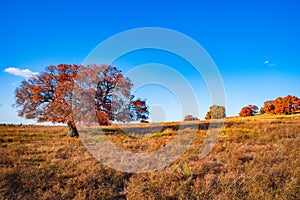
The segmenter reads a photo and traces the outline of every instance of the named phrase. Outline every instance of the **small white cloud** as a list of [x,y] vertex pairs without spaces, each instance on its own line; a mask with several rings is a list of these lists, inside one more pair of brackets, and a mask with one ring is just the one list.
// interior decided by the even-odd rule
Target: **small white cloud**
[[33,72],[28,69],[20,70],[22,69],[11,67],[7,68],[3,71],[17,76],[20,76],[26,78],[27,78],[38,75],[40,73],[36,72]]
[[274,63],[269,60],[265,60],[264,63],[266,65],[271,67],[276,65],[276,63]]

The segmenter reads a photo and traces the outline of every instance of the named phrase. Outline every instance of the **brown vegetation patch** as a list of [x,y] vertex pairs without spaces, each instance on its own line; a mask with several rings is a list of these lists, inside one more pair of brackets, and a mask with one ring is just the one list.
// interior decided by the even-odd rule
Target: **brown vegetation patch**
[[[300,199],[300,116],[271,116],[265,115],[246,118],[231,118],[226,120],[219,140],[211,153],[203,159],[198,158],[199,149],[205,137],[206,129],[198,129],[194,142],[181,157],[165,169],[153,172],[134,174],[120,172],[99,163],[86,149],[79,138],[70,140],[66,127],[20,126],[0,126],[0,199],[154,199]],[[109,135],[111,141],[123,148],[135,152],[147,152],[162,148],[177,134],[171,126],[179,123],[171,123],[165,130],[151,132],[142,137],[116,133]],[[155,125],[147,124],[141,126],[150,127]],[[186,133],[191,129],[185,128]],[[199,124],[203,122],[192,122]]]

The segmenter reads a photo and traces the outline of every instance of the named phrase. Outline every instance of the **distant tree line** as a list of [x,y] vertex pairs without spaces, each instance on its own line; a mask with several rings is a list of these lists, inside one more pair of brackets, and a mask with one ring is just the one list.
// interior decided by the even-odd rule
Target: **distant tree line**
[[[209,111],[206,114],[205,119],[222,119],[226,117],[225,108],[224,106],[217,105],[213,105],[209,107]],[[184,121],[192,121],[199,120],[198,118],[192,115],[187,115],[184,117]]]
[[[298,111],[300,111],[300,100],[297,96],[288,95],[284,97],[279,97],[274,100],[271,100],[265,101],[263,107],[262,106],[259,110],[259,107],[255,105],[249,105],[242,107],[239,113],[239,116],[245,117],[257,115],[255,114],[286,114],[284,115],[292,114]],[[209,110],[206,114],[205,119],[221,119],[226,117],[225,110],[225,106],[213,105],[211,106],[210,106]],[[190,121],[199,120],[198,118],[191,115],[186,115],[184,119],[184,121]]]
[[200,120],[198,118],[192,115],[187,115],[184,117],[184,121],[193,121]]
[[266,114],[264,113],[271,114],[283,114],[288,115],[286,114],[291,114],[297,111],[300,111],[300,100],[298,97],[290,95],[285,96],[287,97],[279,97],[274,100],[271,100],[265,101],[263,107],[259,110],[257,106],[253,105],[249,105],[242,108],[239,114],[239,115],[244,117],[251,116],[252,116],[259,113],[262,114]]

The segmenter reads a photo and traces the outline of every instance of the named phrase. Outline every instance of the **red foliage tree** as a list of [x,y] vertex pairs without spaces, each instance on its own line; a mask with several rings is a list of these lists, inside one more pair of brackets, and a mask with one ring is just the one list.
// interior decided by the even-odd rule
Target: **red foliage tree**
[[240,112],[239,115],[243,117],[252,116],[252,112],[251,108],[247,107],[243,107]]
[[249,105],[244,107],[243,107],[240,112],[239,115],[244,117],[251,116],[256,115],[254,114],[258,113],[258,107],[254,105]]
[[296,111],[299,110],[299,99],[298,97],[289,95],[283,98],[279,97],[274,101],[275,110],[275,114],[288,114]]
[[[131,101],[131,117],[135,120],[139,120],[143,121],[147,119],[149,114],[148,108],[147,107],[146,102],[145,100],[137,99],[138,100],[133,100]],[[135,97],[133,96],[132,96],[132,99]]]
[[113,66],[101,65],[89,65],[86,67],[81,65],[75,84],[75,94],[73,108],[76,112],[76,121],[91,123],[98,123],[101,125],[109,125],[113,121],[129,121],[133,119],[130,114],[130,107],[132,99],[131,98],[131,91],[132,85],[131,81],[123,76],[120,70]]
[[269,100],[265,102],[264,103],[263,109],[265,113],[270,114],[275,113],[275,111],[274,100]]
[[299,98],[295,96],[287,95],[285,98],[279,97],[274,100],[266,101],[263,108],[266,113],[270,114],[289,114],[294,112],[300,110],[300,100]]
[[294,111],[299,111],[300,109],[300,99],[298,98],[294,100]]
[[290,112],[291,112],[290,103],[288,100],[288,99],[283,98],[279,97],[275,99],[274,103],[275,111],[274,109],[275,114],[286,114]]
[[71,104],[72,98],[72,94],[71,92],[74,86],[74,80],[76,77],[79,66],[77,65],[60,65],[56,66],[51,66],[47,67],[47,71],[37,76],[31,78],[27,80],[23,80],[21,85],[16,91],[16,105],[19,109],[19,115],[28,119],[37,119],[38,122],[43,122],[48,121],[56,123],[67,123],[69,127],[71,137],[78,136],[78,132],[75,126],[74,117],[73,119]]
[[290,111],[292,112],[299,111],[300,109],[300,99],[298,97],[289,95],[285,97],[286,101],[290,102],[289,107],[290,105]]
[[[77,119],[87,122],[95,121],[102,125],[107,125],[114,120],[123,120],[128,121],[133,119],[130,112],[132,101],[130,92],[132,85],[128,78],[124,78],[120,70],[113,66],[101,65],[95,65],[83,66],[62,64],[57,66],[51,66],[47,67],[46,71],[36,76],[22,82],[21,86],[16,91],[16,105],[19,109],[19,115],[28,119],[35,119],[39,122],[49,121],[55,123],[67,123],[69,128],[71,137],[78,136],[78,132],[75,124],[74,113]],[[148,114],[142,117],[147,118]]]

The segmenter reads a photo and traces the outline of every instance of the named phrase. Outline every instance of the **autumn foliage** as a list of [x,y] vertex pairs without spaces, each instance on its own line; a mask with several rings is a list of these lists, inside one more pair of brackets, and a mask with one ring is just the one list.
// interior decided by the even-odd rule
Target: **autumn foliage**
[[132,120],[133,118],[137,120],[144,118],[139,118],[140,110],[135,109],[136,102],[141,100],[133,100],[134,97],[131,93],[131,89],[132,85],[131,81],[123,76],[120,70],[113,66],[99,65],[90,65],[86,67],[81,66],[76,78],[73,101],[73,109],[76,122],[85,123],[98,123],[101,125],[108,125],[113,121],[118,121],[127,122]]
[[273,113],[274,113],[275,108],[274,104],[274,100],[269,100],[265,102],[264,101],[264,105],[263,108],[264,112],[268,114]]
[[[146,102],[145,100],[138,99],[134,101],[132,101],[130,109],[131,109],[131,113],[135,113],[130,115],[133,120],[139,120],[139,119],[143,121],[145,121],[148,117],[149,112],[147,107]],[[134,97],[133,95],[132,98]]]
[[80,120],[80,122],[96,122],[102,125],[107,125],[114,121],[126,121],[144,119],[148,118],[148,110],[145,101],[139,100],[134,100],[131,90],[132,85],[131,81],[123,76],[120,70],[113,66],[103,65],[92,65],[84,66],[64,64],[47,67],[46,71],[38,75],[23,81],[20,87],[16,91],[16,105],[19,109],[19,115],[28,119],[35,119],[39,122],[67,123],[71,132],[70,136],[79,136],[75,125],[75,121]]
[[243,107],[240,112],[239,115],[243,117],[252,116],[256,114],[257,112],[258,114],[258,107],[255,105],[249,105],[244,107]]
[[205,119],[222,119],[226,117],[225,111],[225,107],[223,106],[215,105],[211,105],[213,106],[210,106],[209,110],[206,114]]
[[51,66],[47,67],[47,71],[37,76],[31,78],[27,80],[23,80],[21,85],[16,91],[16,105],[19,109],[19,115],[28,119],[37,119],[38,122],[44,122],[48,121],[58,123],[68,123],[71,131],[71,136],[76,136],[79,134],[75,128],[75,124],[72,112],[71,104],[72,98],[72,91],[74,87],[74,80],[76,77],[79,66],[77,65],[59,65],[57,66]]
[[263,110],[268,114],[289,114],[294,112],[300,110],[300,100],[298,97],[289,95],[283,98],[281,97],[276,98],[275,100],[271,100],[264,102],[264,105]]
[[187,115],[184,117],[184,121],[195,121],[200,120],[195,116],[191,115]]
[[213,105],[209,107],[209,111],[206,113],[205,118],[206,119],[222,119],[226,117],[225,111],[225,107],[223,106],[215,105]]
[[[295,112],[300,110],[300,100],[298,97],[290,95],[285,96],[287,97],[279,97],[274,100],[271,100],[265,101],[263,106],[260,110],[260,114],[285,114],[285,115],[294,113]],[[258,106],[249,105],[244,107],[240,111],[239,115],[244,117],[248,116],[252,116],[257,113],[258,113]]]

